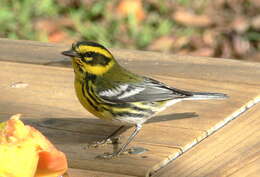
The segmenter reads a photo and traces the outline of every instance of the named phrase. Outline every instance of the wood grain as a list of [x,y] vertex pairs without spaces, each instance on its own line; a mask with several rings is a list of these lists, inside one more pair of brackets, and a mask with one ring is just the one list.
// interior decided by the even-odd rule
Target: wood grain
[[[109,160],[110,161],[96,159],[96,156],[105,152],[111,152],[114,147],[110,145],[96,149],[86,149],[86,144],[102,139],[108,134],[113,131],[116,127],[95,118],[85,110],[84,110],[75,97],[73,86],[73,71],[69,68],[54,67],[38,65],[6,62],[0,61],[1,66],[0,75],[1,90],[0,109],[1,118],[8,118],[11,114],[22,113],[25,122],[34,126],[42,132],[62,150],[66,153],[69,159],[70,167],[102,172],[138,176],[147,176],[152,172],[158,170],[172,159],[176,158],[181,152],[187,150],[210,134],[213,127],[217,125],[258,97],[259,89],[250,85],[229,83],[194,79],[186,79],[162,76],[158,74],[154,77],[168,84],[180,88],[185,88],[189,90],[195,90],[216,92],[216,91],[229,94],[230,98],[226,100],[213,100],[197,102],[194,101],[178,103],[147,123],[131,145],[145,148],[149,151],[139,155],[125,155],[117,159]],[[130,129],[121,136],[124,142],[133,129]],[[27,84],[26,88],[14,88],[18,84]],[[149,74],[150,69],[148,67],[145,71]],[[242,90],[244,94],[240,94]]]
[[[173,173],[180,176],[199,175],[211,176],[210,170],[216,176],[222,175],[237,176],[242,173],[246,176],[251,176],[258,173],[257,163],[259,163],[259,136],[256,132],[259,121],[252,121],[251,116],[254,120],[259,112],[249,109],[260,100],[260,64],[243,62],[232,60],[217,59],[198,57],[179,56],[159,53],[117,49],[111,49],[112,53],[118,58],[120,63],[132,71],[152,77],[166,83],[171,86],[178,88],[195,91],[220,92],[228,94],[230,98],[226,100],[188,101],[179,103],[168,109],[149,121],[131,144],[131,146],[144,148],[150,150],[142,154],[124,155],[118,159],[106,160],[96,159],[96,156],[105,152],[111,152],[115,146],[110,145],[94,149],[87,149],[86,144],[103,138],[117,127],[108,123],[95,118],[82,108],[75,96],[73,85],[73,72],[70,66],[70,61],[59,53],[71,46],[60,44],[54,44],[29,41],[19,41],[4,39],[0,39],[0,63],[1,67],[0,74],[0,120],[5,120],[13,114],[22,113],[25,122],[34,126],[42,132],[63,151],[67,154],[70,167],[77,169],[69,171],[78,177],[88,174],[95,176],[122,176],[126,175],[133,176],[147,176],[159,170],[158,174],[171,177]],[[236,123],[240,114],[248,110],[252,111],[243,115],[251,119],[239,119],[243,123]],[[201,141],[199,148],[191,159],[186,155],[197,148],[196,144]],[[185,152],[181,158],[171,162],[177,166],[170,164],[168,168],[160,169],[181,154]],[[125,141],[133,129],[130,129],[123,133],[121,141]],[[229,125],[223,128],[224,132],[210,135],[231,121]],[[200,146],[209,139],[211,145]],[[216,135],[220,135],[215,140],[211,138]],[[241,159],[234,159],[241,154]],[[235,122],[235,126],[230,126]],[[235,131],[239,136],[235,136]],[[222,148],[214,149],[218,146]]]
[[96,171],[87,170],[75,169],[71,168],[68,170],[68,174],[69,176],[67,177],[134,177],[132,176],[119,174],[111,173],[102,172]]
[[[256,86],[260,86],[260,64],[251,62],[242,62],[237,60],[201,57],[181,56],[162,53],[141,51],[122,49],[111,49],[111,51],[119,61],[121,63],[126,67],[135,72],[148,74],[146,73],[147,63],[149,67],[149,73],[153,75],[159,73],[173,77],[190,79],[188,78],[218,81],[222,82],[241,83],[251,84]],[[1,39],[0,37],[0,60],[31,63],[56,66],[65,66],[70,67],[70,63],[69,59],[61,55],[61,51],[67,50],[71,47],[70,45],[38,42],[32,41]]]
[[257,105],[220,130],[197,145],[197,146],[178,158],[178,159],[170,163],[167,167],[160,169],[158,173],[152,176],[155,177],[173,177],[177,176],[188,177],[213,177],[217,176],[222,177],[258,177],[260,173],[260,106],[258,103]]

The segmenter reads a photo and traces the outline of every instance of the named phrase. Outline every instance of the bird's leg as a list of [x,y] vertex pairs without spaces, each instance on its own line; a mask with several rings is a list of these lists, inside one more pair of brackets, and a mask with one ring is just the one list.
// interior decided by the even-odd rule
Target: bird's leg
[[128,127],[125,126],[121,126],[113,132],[104,139],[101,141],[99,141],[89,145],[89,147],[97,147],[104,144],[111,143],[118,143],[119,138],[118,137],[119,134],[128,128]]
[[140,130],[141,130],[142,126],[141,124],[137,124],[136,126],[135,124],[135,129],[134,131],[130,136],[127,141],[118,151],[114,152],[111,154],[105,154],[98,157],[105,158],[112,158],[118,156],[123,152],[124,152],[126,148],[129,144],[134,138]]

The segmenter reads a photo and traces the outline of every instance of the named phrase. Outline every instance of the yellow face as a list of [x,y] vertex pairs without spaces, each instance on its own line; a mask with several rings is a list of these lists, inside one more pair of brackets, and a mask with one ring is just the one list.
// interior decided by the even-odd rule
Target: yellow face
[[77,42],[72,45],[72,50],[63,52],[64,55],[72,57],[73,61],[72,59],[74,69],[81,70],[81,71],[96,75],[102,75],[108,71],[115,63],[115,61],[111,53],[104,47],[96,43],[90,42]]

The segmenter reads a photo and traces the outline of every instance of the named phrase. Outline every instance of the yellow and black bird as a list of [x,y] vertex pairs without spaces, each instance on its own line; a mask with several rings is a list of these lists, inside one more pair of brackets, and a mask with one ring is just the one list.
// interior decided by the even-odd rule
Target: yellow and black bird
[[171,87],[153,79],[135,74],[120,66],[108,49],[101,45],[94,42],[83,41],[72,44],[72,48],[70,50],[62,52],[63,55],[71,57],[75,75],[75,88],[77,96],[81,104],[90,112],[99,118],[121,125],[121,127],[110,135],[103,141],[100,143],[105,143],[109,140],[117,136],[120,131],[130,126],[135,126],[135,129],[127,141],[117,152],[104,156],[109,158],[116,156],[125,151],[127,146],[141,129],[143,124],[157,113],[174,104],[183,100],[194,100],[217,99],[222,99],[228,97],[224,94],[220,93],[209,93],[185,91]]

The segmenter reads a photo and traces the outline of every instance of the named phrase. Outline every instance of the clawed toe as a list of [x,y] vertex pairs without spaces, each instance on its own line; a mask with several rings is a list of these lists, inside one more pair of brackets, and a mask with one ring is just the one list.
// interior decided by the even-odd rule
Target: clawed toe
[[97,148],[101,146],[103,146],[107,144],[112,144],[113,141],[110,139],[105,139],[107,140],[98,141],[87,145],[88,148]]
[[108,144],[117,144],[118,143],[119,145],[119,138],[116,138],[112,139],[107,139],[100,141],[96,141],[98,142],[92,143],[87,145],[88,148],[97,148],[101,146],[104,146]]

